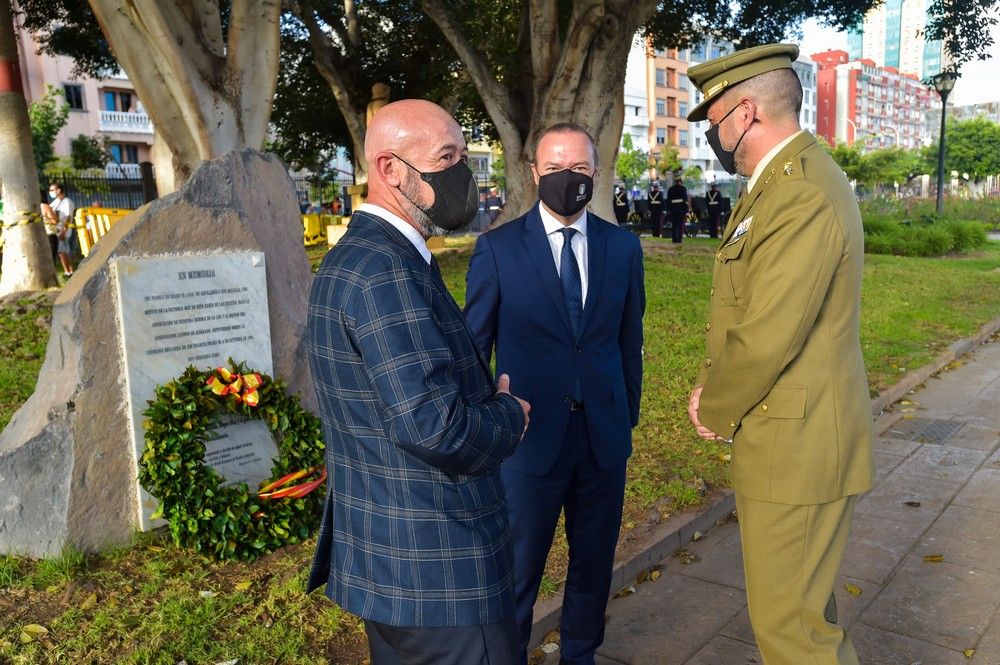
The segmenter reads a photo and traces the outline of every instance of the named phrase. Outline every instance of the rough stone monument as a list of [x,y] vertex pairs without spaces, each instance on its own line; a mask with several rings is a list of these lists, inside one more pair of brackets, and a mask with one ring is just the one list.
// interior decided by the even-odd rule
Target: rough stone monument
[[103,237],[60,294],[53,309],[52,331],[36,390],[0,435],[0,552],[43,557],[58,555],[67,544],[89,551],[128,542],[140,524],[133,439],[130,431],[123,335],[120,331],[113,263],[153,257],[258,252],[266,257],[267,302],[274,373],[301,394],[307,408],[314,404],[304,340],[307,294],[312,279],[303,248],[301,224],[293,187],[279,159],[254,151],[241,151],[201,164],[181,190],[148,204],[119,222]]

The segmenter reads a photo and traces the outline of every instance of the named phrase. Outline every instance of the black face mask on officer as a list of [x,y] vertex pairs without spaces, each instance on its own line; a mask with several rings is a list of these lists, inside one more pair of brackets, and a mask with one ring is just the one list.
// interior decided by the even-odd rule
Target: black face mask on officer
[[394,154],[401,161],[414,171],[418,173],[423,181],[428,183],[434,193],[434,204],[426,209],[419,206],[433,224],[447,231],[456,230],[470,223],[477,213],[479,205],[479,194],[473,173],[465,162],[460,160],[444,170],[432,172],[422,172],[402,158]]
[[565,169],[539,176],[538,189],[540,199],[555,213],[562,216],[570,216],[575,214],[585,207],[591,199],[593,194],[593,178],[585,173],[579,173],[569,169]]
[[[735,106],[716,123],[709,128],[705,133],[706,139],[719,161],[723,169],[730,174],[737,174],[735,156],[738,148],[749,129],[749,126],[742,134],[734,147],[730,150],[723,148],[721,142],[719,135],[721,125],[734,111],[740,107],[741,103]],[[755,117],[753,122],[757,121]]]

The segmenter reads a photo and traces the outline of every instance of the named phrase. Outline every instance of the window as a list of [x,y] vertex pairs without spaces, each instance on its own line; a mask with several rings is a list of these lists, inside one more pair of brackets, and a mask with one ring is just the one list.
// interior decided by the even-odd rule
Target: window
[[656,141],[657,145],[662,145],[666,143],[666,132],[665,128],[656,128]]
[[689,134],[688,130],[679,130],[679,139],[678,146],[688,146],[688,138]]
[[76,84],[64,84],[64,93],[66,101],[71,110],[85,110],[83,91],[82,85]]
[[688,103],[683,101],[679,103],[679,108],[678,115],[683,118],[687,117],[688,111]]
[[687,89],[688,85],[688,78],[686,74],[680,73],[678,76],[678,83],[677,87],[680,89]]
[[104,110],[111,111],[128,112],[132,110],[132,92],[122,91],[103,90]]
[[667,73],[666,84],[669,87],[676,87],[676,69],[667,69]]
[[488,158],[486,157],[470,156],[468,160],[468,166],[473,172],[480,173],[484,173],[488,172]]
[[138,155],[138,147],[133,144],[116,144],[110,145],[110,151],[113,162],[121,164],[135,164],[139,162]]
[[662,86],[666,86],[666,73],[664,69],[656,69],[655,76],[655,81],[656,85]]
[[656,105],[656,115],[662,116],[666,115],[666,101],[661,98],[657,98],[655,103]]

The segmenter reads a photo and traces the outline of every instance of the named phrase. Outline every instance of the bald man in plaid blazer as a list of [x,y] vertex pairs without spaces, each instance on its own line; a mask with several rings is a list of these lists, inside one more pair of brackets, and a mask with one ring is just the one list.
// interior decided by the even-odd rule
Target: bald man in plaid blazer
[[327,444],[327,465],[331,479],[308,590],[326,584],[327,595],[346,610],[364,618],[374,663],[467,664],[512,662],[516,646],[512,585],[513,558],[500,465],[514,450],[526,428],[527,406],[506,391],[506,376],[495,382],[425,243],[428,218],[408,204],[409,197],[435,196],[411,170],[433,171],[458,164],[466,152],[460,127],[439,106],[407,99],[381,108],[368,132],[369,200],[355,212],[345,235],[327,255],[316,276],[309,301],[308,320],[310,362]]

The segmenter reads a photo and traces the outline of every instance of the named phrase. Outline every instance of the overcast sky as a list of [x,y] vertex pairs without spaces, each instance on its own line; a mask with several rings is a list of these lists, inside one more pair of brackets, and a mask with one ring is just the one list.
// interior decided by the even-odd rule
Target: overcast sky
[[[961,75],[949,99],[957,105],[963,105],[1000,100],[1000,41],[1000,27],[994,26],[993,31],[994,44],[991,48],[991,56],[990,60],[967,63],[961,70]],[[803,27],[803,38],[800,45],[803,53],[807,55],[831,49],[846,50],[846,33],[840,33],[828,28],[820,27],[814,20],[810,20]]]

